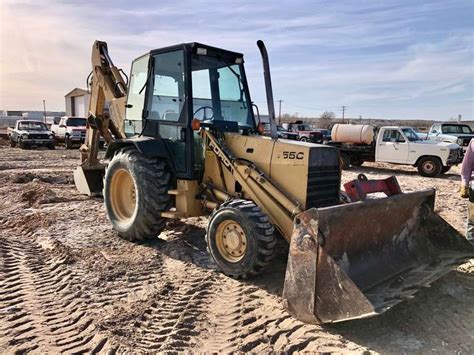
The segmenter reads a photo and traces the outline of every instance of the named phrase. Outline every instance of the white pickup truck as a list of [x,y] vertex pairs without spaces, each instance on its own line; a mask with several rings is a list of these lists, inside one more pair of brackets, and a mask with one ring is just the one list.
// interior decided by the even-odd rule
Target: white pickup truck
[[384,162],[396,164],[411,165],[418,168],[419,175],[429,177],[433,177],[447,172],[454,165],[461,163],[463,158],[463,149],[456,143],[438,142],[427,140],[421,140],[411,127],[388,126],[379,128],[370,144],[366,143],[359,144],[342,142],[337,140],[329,143],[330,145],[338,147],[340,152],[343,168],[348,168],[350,165],[355,166],[361,166],[365,161],[380,162]]
[[53,135],[46,125],[46,124],[40,121],[32,120],[18,120],[13,128],[8,128],[8,136],[11,147],[15,147],[18,145],[20,148],[25,149],[32,147],[37,147],[44,146],[54,150],[55,147]]
[[435,141],[449,142],[456,143],[463,147],[464,152],[466,150],[469,144],[470,140],[474,138],[474,133],[468,125],[454,122],[446,122],[444,123],[437,123],[433,124],[427,136],[427,139]]
[[86,118],[80,117],[68,117],[66,116],[61,118],[58,124],[54,124],[51,126],[51,130],[54,135],[57,143],[64,142],[66,149],[70,149],[81,144],[85,141],[86,129]]

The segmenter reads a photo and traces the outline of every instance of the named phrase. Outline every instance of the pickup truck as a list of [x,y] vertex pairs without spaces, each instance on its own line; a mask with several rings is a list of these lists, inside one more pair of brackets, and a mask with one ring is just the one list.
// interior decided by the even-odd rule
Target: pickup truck
[[18,146],[23,149],[34,147],[44,146],[54,150],[55,146],[54,136],[44,122],[32,120],[18,120],[15,124],[14,128],[8,128],[8,137],[10,142],[10,146],[14,147]]
[[432,125],[428,134],[428,139],[434,141],[438,141],[456,143],[464,148],[464,152],[469,144],[470,140],[474,138],[474,133],[468,125],[452,122],[447,122],[445,123],[436,123]]
[[[297,140],[297,134],[293,133],[287,131],[283,126],[277,125],[277,132],[278,138],[294,140]],[[269,136],[271,136],[271,131],[270,124],[268,123],[264,123],[264,135]]]
[[328,144],[339,148],[343,169],[347,169],[350,165],[355,166],[360,166],[366,161],[391,163],[395,164],[410,165],[417,167],[419,174],[426,177],[434,177],[444,173],[450,170],[451,166],[461,163],[463,158],[463,150],[457,143],[437,142],[426,140],[421,140],[411,127],[389,126],[378,128],[378,132],[371,144],[351,144],[340,142],[328,142]]
[[53,124],[51,127],[52,132],[54,135],[56,142],[65,144],[66,149],[71,149],[76,145],[80,145],[85,141],[86,129],[86,118],[80,117],[68,117],[66,116],[61,118],[58,124]]
[[305,124],[300,121],[295,122],[297,123],[292,123],[288,125],[288,132],[292,133],[296,136],[297,140],[306,142],[319,143],[323,143],[323,133],[318,130],[314,130],[309,124]]

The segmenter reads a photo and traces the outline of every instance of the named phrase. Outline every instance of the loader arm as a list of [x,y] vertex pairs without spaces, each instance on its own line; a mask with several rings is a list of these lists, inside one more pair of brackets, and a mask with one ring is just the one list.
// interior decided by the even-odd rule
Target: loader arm
[[[99,41],[95,41],[92,50],[92,76],[90,84],[91,90],[91,96],[89,106],[89,115],[87,121],[87,130],[85,144],[80,148],[81,154],[81,163],[83,167],[91,168],[100,166],[97,159],[100,136],[104,137],[105,142],[108,143],[115,139],[126,138],[123,129],[123,122],[125,114],[125,104],[127,92],[127,85],[122,76],[119,69],[114,65],[109,55],[106,42]],[[111,114],[104,113],[105,102],[108,102]]]
[[274,185],[270,179],[253,164],[248,161],[233,157],[223,146],[221,143],[210,130],[202,130],[203,137],[205,140],[206,147],[214,153],[220,161],[221,165],[225,167],[242,187],[242,189],[269,217],[272,222],[277,228],[289,243],[293,230],[293,220],[295,216],[301,212],[299,204],[288,197],[278,188]]

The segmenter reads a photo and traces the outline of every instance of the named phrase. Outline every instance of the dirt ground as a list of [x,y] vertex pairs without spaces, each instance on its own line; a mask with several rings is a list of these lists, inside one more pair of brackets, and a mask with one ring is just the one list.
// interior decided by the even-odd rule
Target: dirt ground
[[[103,352],[158,351],[285,352],[306,351],[329,352],[397,352],[474,353],[474,259],[418,293],[415,298],[401,304],[379,317],[327,326],[308,325],[295,320],[284,311],[280,298],[285,268],[285,245],[281,246],[275,264],[263,274],[251,281],[237,281],[218,273],[206,253],[204,240],[206,217],[168,222],[168,228],[155,240],[140,245],[121,240],[108,224],[101,199],[82,196],[76,192],[72,179],[72,170],[78,161],[78,152],[59,149],[54,151],[13,149],[2,145],[0,150],[0,352]],[[464,232],[467,204],[457,197],[459,167],[441,178],[433,179],[419,177],[414,169],[402,167],[392,170],[381,164],[368,164],[363,167],[344,172],[343,181],[354,179],[361,171],[371,179],[396,174],[404,191],[435,187],[437,191],[436,211],[459,231]]]

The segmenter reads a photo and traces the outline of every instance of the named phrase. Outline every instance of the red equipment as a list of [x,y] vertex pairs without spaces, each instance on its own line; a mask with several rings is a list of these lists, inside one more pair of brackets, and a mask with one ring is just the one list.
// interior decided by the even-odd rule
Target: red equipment
[[368,194],[380,192],[385,193],[386,196],[390,196],[400,194],[402,193],[401,189],[395,176],[390,177],[385,179],[380,179],[368,180],[364,174],[359,174],[357,180],[353,180],[344,184],[344,188],[346,193],[352,202],[354,202],[362,200],[366,200]]

